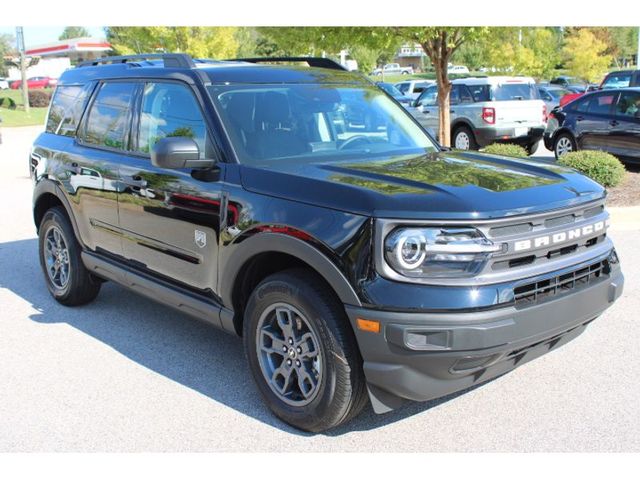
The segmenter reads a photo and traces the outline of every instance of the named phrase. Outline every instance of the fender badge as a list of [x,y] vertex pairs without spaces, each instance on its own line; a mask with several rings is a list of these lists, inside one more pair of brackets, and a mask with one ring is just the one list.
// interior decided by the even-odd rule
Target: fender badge
[[195,230],[195,242],[198,247],[203,248],[206,246],[206,233],[202,231],[198,230]]

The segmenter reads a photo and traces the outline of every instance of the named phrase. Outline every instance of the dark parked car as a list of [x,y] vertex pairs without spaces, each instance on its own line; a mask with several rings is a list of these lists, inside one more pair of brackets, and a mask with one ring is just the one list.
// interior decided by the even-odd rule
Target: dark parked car
[[640,161],[640,88],[629,88],[627,89],[613,89],[588,93],[562,107],[558,108],[550,114],[544,137],[545,147],[553,150],[557,158],[570,151],[581,150],[600,150],[608,152],[628,161]]
[[377,82],[376,85],[391,96],[397,101],[402,104],[405,108],[410,106],[413,102],[413,99],[405,95],[397,88],[392,84],[384,82]]
[[[326,59],[289,59],[310,65],[263,65],[274,58],[196,63],[187,55],[168,54],[105,58],[65,71],[54,94],[45,130],[35,141],[30,158],[34,191],[33,216],[39,235],[38,252],[46,287],[58,303],[69,307],[93,301],[105,281],[113,281],[244,339],[247,368],[266,404],[285,422],[308,431],[323,431],[354,418],[370,400],[376,413],[387,412],[410,400],[424,401],[460,391],[503,374],[574,339],[618,298],[623,288],[623,276],[611,238],[606,235],[608,220],[603,187],[571,169],[470,152],[453,152],[439,147],[405,109],[366,79]],[[239,368],[222,362],[211,369]],[[159,355],[158,362],[183,361]],[[221,385],[232,395],[234,386]]]
[[640,86],[640,70],[624,70],[620,71],[616,71],[608,73],[600,84],[600,89],[624,88],[629,87],[636,87]]

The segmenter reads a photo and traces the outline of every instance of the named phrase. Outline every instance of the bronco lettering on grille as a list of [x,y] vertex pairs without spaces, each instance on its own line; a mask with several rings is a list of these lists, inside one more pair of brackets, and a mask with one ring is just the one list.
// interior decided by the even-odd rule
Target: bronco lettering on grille
[[569,230],[548,235],[537,237],[532,239],[522,240],[514,242],[513,250],[517,252],[549,246],[591,235],[605,230],[605,228],[610,224],[608,219],[596,223]]

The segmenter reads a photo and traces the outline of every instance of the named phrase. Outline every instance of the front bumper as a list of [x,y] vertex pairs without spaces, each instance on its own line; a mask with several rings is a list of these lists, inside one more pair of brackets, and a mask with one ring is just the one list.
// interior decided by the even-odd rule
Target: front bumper
[[531,145],[537,142],[542,138],[545,128],[543,127],[534,127],[528,128],[527,133],[523,135],[518,133],[517,128],[506,128],[484,127],[474,129],[476,140],[480,147],[486,146],[492,143],[514,143],[523,146]]
[[[373,407],[378,414],[398,407],[407,400],[424,401],[448,395],[504,374],[518,366],[566,343],[580,334],[589,322],[595,319],[622,294],[624,279],[620,268],[616,265],[607,276],[565,295],[525,307],[510,306],[477,312],[415,313],[404,313],[347,307],[347,312],[353,326],[364,362],[364,370]],[[380,321],[380,333],[358,330],[357,318]]]

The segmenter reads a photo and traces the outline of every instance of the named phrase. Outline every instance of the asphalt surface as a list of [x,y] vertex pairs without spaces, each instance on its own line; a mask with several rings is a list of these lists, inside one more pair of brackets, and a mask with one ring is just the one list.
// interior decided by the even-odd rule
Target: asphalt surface
[[105,284],[96,302],[81,308],[66,308],[53,301],[47,292],[37,258],[37,240],[31,217],[31,188],[27,166],[28,150],[37,128],[3,129],[3,143],[0,147],[0,451],[238,451],[242,452],[387,451],[399,452],[420,451],[640,451],[640,412],[638,408],[640,368],[640,324],[639,257],[640,224],[613,225],[611,234],[617,246],[627,279],[626,288],[620,300],[573,342],[506,375],[464,393],[433,402],[411,405],[387,415],[377,416],[369,408],[352,423],[325,434],[311,435],[299,433],[274,418],[263,404],[247,370],[240,340],[132,293],[112,283]]

